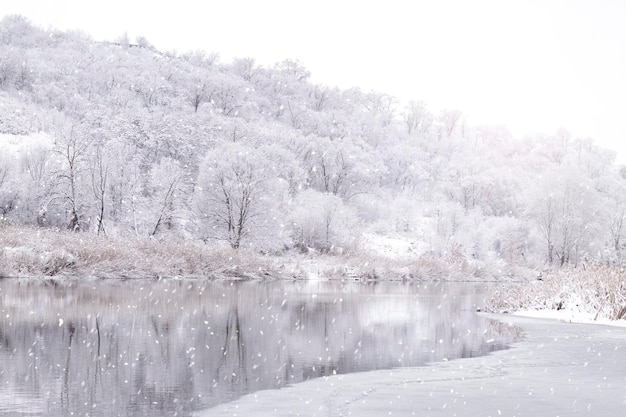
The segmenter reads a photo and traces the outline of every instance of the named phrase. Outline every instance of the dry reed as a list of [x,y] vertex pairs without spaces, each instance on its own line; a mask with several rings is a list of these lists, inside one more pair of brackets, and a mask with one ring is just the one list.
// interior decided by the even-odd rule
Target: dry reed
[[602,317],[614,320],[626,318],[626,270],[619,266],[599,264],[592,264],[576,268],[563,268],[547,274],[534,281],[521,284],[510,284],[494,288],[491,292],[489,310],[499,312],[512,312],[520,310],[540,310],[544,309],[565,310],[590,315],[596,319]]

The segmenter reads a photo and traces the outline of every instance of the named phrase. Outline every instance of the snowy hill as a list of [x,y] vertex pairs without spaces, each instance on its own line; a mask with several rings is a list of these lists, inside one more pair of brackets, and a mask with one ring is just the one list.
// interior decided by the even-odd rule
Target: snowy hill
[[21,17],[7,17],[0,24],[0,215],[7,221],[112,236],[203,242],[213,247],[249,248],[264,253],[369,254],[386,258],[425,258],[447,264],[530,266],[572,264],[591,259],[621,260],[625,249],[626,174],[613,164],[613,155],[587,139],[574,138],[566,131],[515,139],[504,127],[470,126],[460,110],[449,110],[435,114],[420,100],[403,107],[387,93],[331,88],[309,82],[310,72],[297,60],[287,59],[270,68],[257,65],[252,57],[225,63],[206,53],[163,54],[144,42],[138,45],[95,42],[84,35],[37,28]]

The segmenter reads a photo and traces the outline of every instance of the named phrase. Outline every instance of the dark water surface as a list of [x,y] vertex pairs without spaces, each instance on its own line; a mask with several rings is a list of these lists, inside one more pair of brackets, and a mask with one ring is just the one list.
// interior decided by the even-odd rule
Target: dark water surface
[[227,402],[252,391],[279,387],[320,376],[378,369],[421,365],[430,361],[482,355],[503,347],[517,336],[516,330],[479,318],[474,312],[481,304],[484,287],[464,284],[429,284],[309,282],[294,282],[110,281],[56,283],[36,281],[6,280],[0,282],[0,416],[188,416],[192,411]]

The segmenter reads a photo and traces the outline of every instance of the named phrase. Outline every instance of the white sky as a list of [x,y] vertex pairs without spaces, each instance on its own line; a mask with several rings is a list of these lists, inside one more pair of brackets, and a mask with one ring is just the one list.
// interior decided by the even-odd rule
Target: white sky
[[299,59],[312,73],[312,81],[343,88],[358,86],[364,91],[375,90],[391,94],[403,100],[425,100],[433,109],[455,108],[463,111],[475,123],[505,123],[517,136],[531,130],[551,134],[563,126],[578,137],[591,137],[600,145],[620,151],[619,161],[626,162],[626,0],[388,0],[382,1],[322,0],[310,1],[286,0],[179,0],[175,1],[113,0],[21,0],[1,2],[0,15],[20,13],[39,26],[82,30],[95,38],[113,40],[126,31],[132,37],[143,35],[160,50],[184,52],[197,49],[219,53],[224,63],[235,57],[254,57],[259,64],[270,65],[286,58]]

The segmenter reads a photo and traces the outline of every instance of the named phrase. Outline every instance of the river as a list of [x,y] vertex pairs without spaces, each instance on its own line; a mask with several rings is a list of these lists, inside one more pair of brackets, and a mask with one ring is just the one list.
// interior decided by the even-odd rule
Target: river
[[277,388],[322,376],[389,368],[421,366],[429,362],[483,355],[506,346],[518,336],[516,331],[498,323],[482,319],[474,313],[483,301],[486,284],[441,283],[350,283],[318,281],[274,282],[164,280],[160,281],[68,281],[2,280],[0,286],[0,416],[189,416],[191,412],[227,402],[254,391]]

